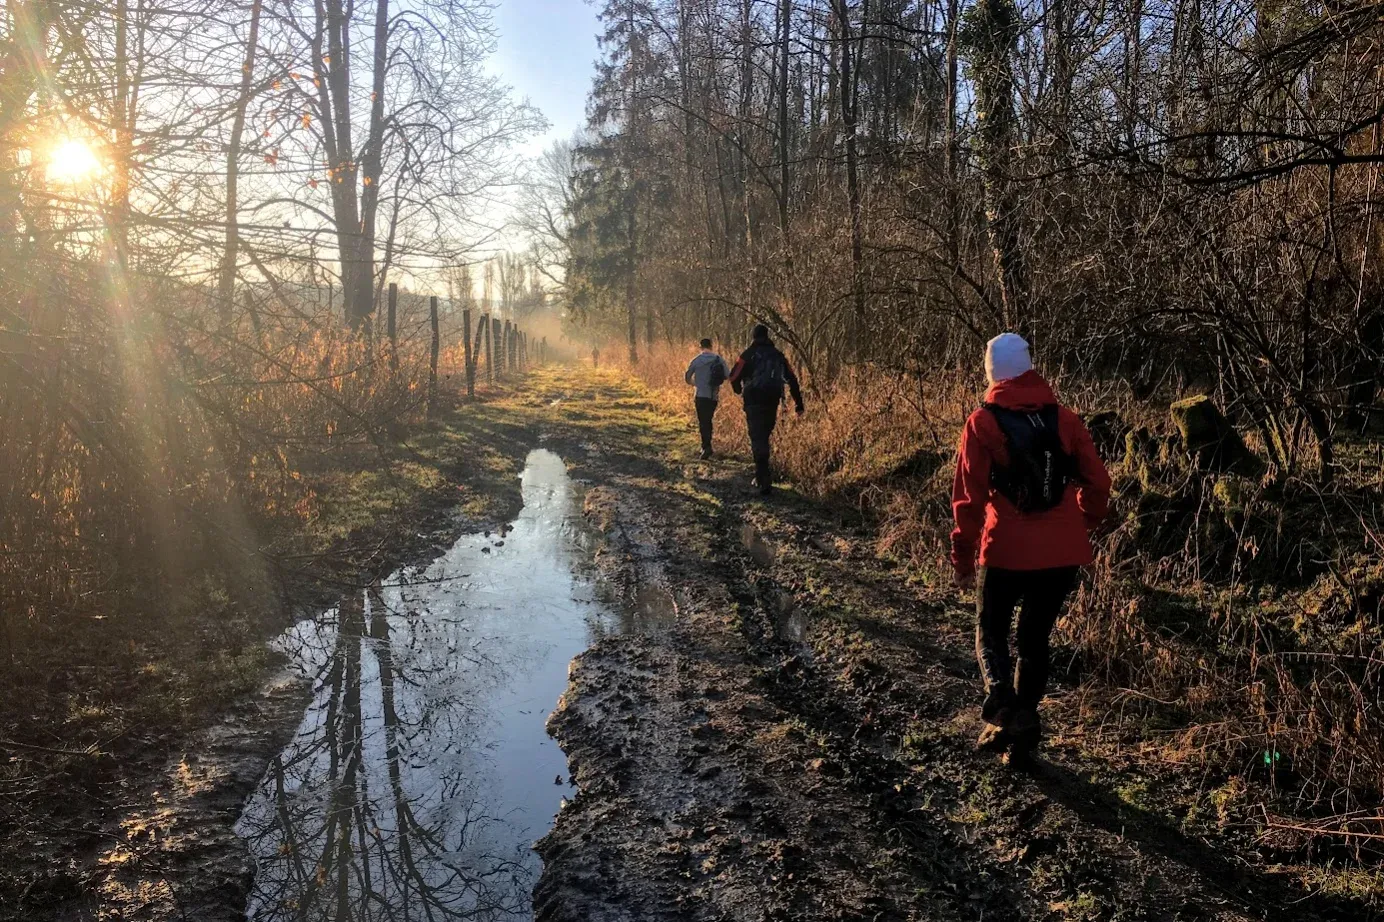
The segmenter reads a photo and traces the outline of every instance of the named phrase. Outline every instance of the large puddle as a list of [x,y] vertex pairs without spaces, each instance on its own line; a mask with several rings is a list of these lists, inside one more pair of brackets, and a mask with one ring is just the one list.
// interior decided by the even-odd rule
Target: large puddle
[[250,920],[331,920],[360,922],[451,919],[510,920],[531,918],[531,893],[540,865],[530,847],[549,827],[569,789],[565,757],[543,727],[566,684],[569,661],[601,635],[632,628],[625,616],[599,601],[593,584],[573,574],[585,555],[575,489],[559,456],[541,449],[530,454],[522,477],[524,509],[512,526],[496,534],[466,536],[426,569],[401,571],[342,605],[285,633],[276,643],[314,686],[313,700],[292,743],[278,756],[237,824],[258,866],[248,911]]

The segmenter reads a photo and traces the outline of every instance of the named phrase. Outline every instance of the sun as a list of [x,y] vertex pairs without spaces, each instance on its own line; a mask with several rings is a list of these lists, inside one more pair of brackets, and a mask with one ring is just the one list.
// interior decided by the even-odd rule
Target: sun
[[80,139],[69,138],[59,142],[49,150],[46,163],[46,177],[51,182],[63,184],[76,184],[92,178],[103,172],[104,166],[91,145]]

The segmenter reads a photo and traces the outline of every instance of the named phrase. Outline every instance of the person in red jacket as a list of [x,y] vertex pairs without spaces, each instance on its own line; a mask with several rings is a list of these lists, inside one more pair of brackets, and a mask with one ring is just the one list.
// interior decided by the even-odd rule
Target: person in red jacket
[[[1048,383],[1033,369],[1027,341],[1007,332],[987,343],[986,370],[990,384],[983,407],[970,414],[961,437],[952,500],[955,525],[951,538],[951,561],[958,588],[977,588],[976,652],[987,696],[981,713],[987,725],[977,743],[982,749],[1027,752],[1037,746],[1042,732],[1037,710],[1048,680],[1050,635],[1081,568],[1094,560],[1089,535],[1107,513],[1111,480],[1080,417],[1059,403]],[[1011,663],[1009,639],[1014,610],[1021,605],[1016,633],[1017,669]]]

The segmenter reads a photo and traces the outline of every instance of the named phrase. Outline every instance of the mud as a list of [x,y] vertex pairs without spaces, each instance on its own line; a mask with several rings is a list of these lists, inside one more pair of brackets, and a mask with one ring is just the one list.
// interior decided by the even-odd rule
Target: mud
[[99,852],[93,889],[84,900],[68,905],[61,919],[159,920],[184,917],[209,922],[240,919],[251,884],[253,868],[231,827],[247,795],[257,781],[270,754],[287,740],[306,700],[307,688],[286,672],[273,679],[254,700],[244,702],[218,724],[186,741],[184,753],[164,766],[150,789],[135,794],[138,806],[125,813],[107,836],[113,844]]
[[[1157,768],[1088,751],[1063,736],[1077,703],[1073,686],[1057,684],[1048,703],[1049,746],[1041,763],[1022,773],[972,749],[979,722],[970,614],[948,591],[930,588],[873,554],[870,528],[850,511],[820,506],[786,491],[764,503],[747,490],[748,467],[735,461],[697,465],[690,431],[669,433],[663,455],[651,459],[643,443],[603,438],[600,452],[572,452],[578,473],[595,484],[587,515],[605,539],[596,560],[613,584],[675,586],[678,620],[662,635],[609,637],[578,657],[550,730],[567,751],[578,793],[537,846],[545,865],[534,900],[538,920],[1123,920],[1376,919],[1368,899],[1316,891],[1295,872],[1260,853],[1251,834],[1181,821],[1140,797]],[[575,381],[556,380],[550,399],[598,400]],[[1208,784],[1168,767],[1157,783],[1167,786]]]

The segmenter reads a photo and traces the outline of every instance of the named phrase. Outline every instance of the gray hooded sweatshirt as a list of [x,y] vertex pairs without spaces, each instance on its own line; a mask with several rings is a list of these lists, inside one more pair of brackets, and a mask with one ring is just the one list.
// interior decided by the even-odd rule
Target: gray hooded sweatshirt
[[692,360],[685,374],[685,379],[688,384],[695,384],[696,390],[696,397],[717,400],[719,395],[719,385],[714,387],[710,383],[712,370],[716,363],[720,363],[723,373],[722,382],[729,376],[729,368],[725,362],[718,354],[708,351],[703,351]]

